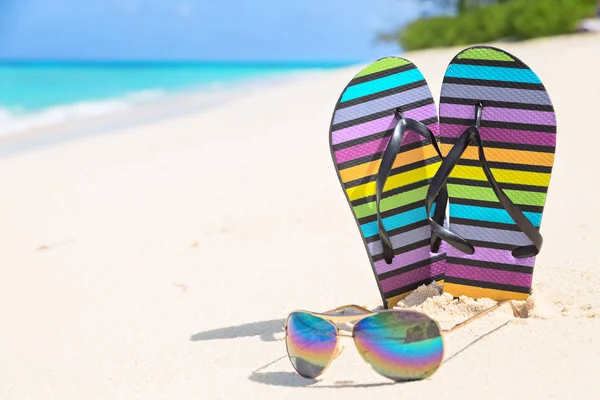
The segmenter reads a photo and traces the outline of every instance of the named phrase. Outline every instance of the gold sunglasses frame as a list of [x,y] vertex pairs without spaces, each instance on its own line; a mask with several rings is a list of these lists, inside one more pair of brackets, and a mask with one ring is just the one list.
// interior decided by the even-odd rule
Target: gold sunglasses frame
[[[306,313],[310,315],[324,319],[336,328],[336,337],[335,352],[323,370],[313,378],[307,379],[315,379],[323,374],[329,368],[332,363],[341,353],[343,349],[339,347],[339,337],[346,337],[354,338],[354,332],[340,332],[338,324],[352,323],[354,327],[360,321],[366,318],[382,313],[404,311],[401,309],[394,309],[378,311],[371,311],[363,307],[356,305],[346,305],[321,313],[317,313],[304,310],[296,310],[292,312],[287,316],[285,324],[282,330],[285,331],[286,341],[286,350],[289,359],[289,349],[287,349],[287,334],[288,321],[291,315],[295,313]],[[495,305],[456,325],[449,329],[444,330],[440,329],[440,336],[444,346],[444,335],[458,330],[490,313],[506,304],[510,304],[514,317],[520,318],[520,314],[514,304],[511,300],[502,300]],[[350,315],[336,315],[335,313],[343,311],[348,309],[355,309],[360,311],[360,314]],[[439,323],[429,316],[427,317],[434,321],[439,329]],[[419,312],[420,314],[427,315],[423,313]],[[296,370],[299,375],[302,375]],[[415,312],[417,311],[405,310]]]

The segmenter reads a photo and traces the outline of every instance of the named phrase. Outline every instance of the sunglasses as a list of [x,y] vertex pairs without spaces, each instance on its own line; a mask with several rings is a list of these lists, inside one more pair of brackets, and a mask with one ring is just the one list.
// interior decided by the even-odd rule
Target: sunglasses
[[[289,314],[284,327],[288,357],[297,373],[305,378],[314,379],[322,374],[343,349],[339,347],[339,337],[352,337],[359,354],[378,374],[395,381],[421,380],[430,376],[441,366],[444,353],[443,334],[452,332],[506,304],[510,304],[515,317],[520,317],[519,312],[510,300],[505,300],[448,330],[441,330],[437,322],[425,314],[409,310],[386,310],[378,312],[372,312],[362,307],[354,305],[343,306],[323,313],[317,313],[305,311],[295,311]],[[360,314],[350,315],[340,315],[339,313],[349,309],[359,310]],[[351,331],[341,331],[336,324],[351,324]]]

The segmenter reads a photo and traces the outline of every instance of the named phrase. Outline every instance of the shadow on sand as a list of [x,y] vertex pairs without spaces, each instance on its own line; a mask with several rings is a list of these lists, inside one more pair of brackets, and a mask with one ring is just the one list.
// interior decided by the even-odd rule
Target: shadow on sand
[[356,384],[351,381],[340,381],[336,382],[332,385],[325,385],[313,386],[319,381],[304,378],[293,372],[255,372],[250,375],[249,379],[254,382],[270,385],[290,387],[302,387],[316,389],[353,387],[373,387],[394,385],[394,382],[386,382],[367,384]]
[[[287,354],[281,357],[268,363],[252,372],[248,378],[252,381],[258,383],[276,386],[314,388],[316,388],[373,387],[384,386],[398,384],[394,382],[387,382],[367,384],[356,384],[351,381],[340,381],[336,382],[332,385],[323,385],[313,386],[319,381],[304,378],[293,372],[278,371],[268,372],[260,372],[268,367],[287,358]],[[244,337],[260,336],[261,340],[269,342],[283,340],[275,337],[275,333],[280,333],[282,328],[285,323],[285,319],[276,319],[216,329],[197,333],[191,336],[190,341],[205,341],[219,339],[232,339]],[[509,321],[503,324],[479,337],[446,359],[442,364],[446,364],[475,344],[481,340],[509,324]]]
[[227,327],[196,333],[190,337],[190,341],[203,341],[221,339],[232,339],[245,337],[260,336],[260,339],[268,342],[282,340],[275,337],[275,334],[282,332],[282,328],[285,323],[285,319],[276,319],[274,320],[270,320],[251,323]]

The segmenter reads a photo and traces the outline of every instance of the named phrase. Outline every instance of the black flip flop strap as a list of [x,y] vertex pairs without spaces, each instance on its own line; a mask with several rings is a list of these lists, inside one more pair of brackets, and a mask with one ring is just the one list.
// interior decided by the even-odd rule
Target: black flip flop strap
[[[400,151],[403,138],[406,131],[412,131],[417,133],[429,140],[440,157],[442,157],[440,150],[435,137],[429,128],[417,120],[403,117],[401,113],[397,112],[395,116],[398,120],[397,124],[383,155],[376,179],[376,207],[379,235],[382,243],[384,260],[390,265],[394,256],[394,250],[388,233],[383,224],[383,219],[381,215],[380,202],[383,196],[383,190],[395,160]],[[437,198],[435,214],[433,220],[443,224],[447,200],[447,192],[445,187],[440,187],[439,196],[436,194]],[[431,247],[433,252],[437,252],[441,243],[441,239],[436,235],[432,235],[431,240]],[[428,211],[428,217],[430,217],[429,210]]]
[[[516,258],[525,258],[537,255],[542,247],[543,239],[537,228],[529,221],[518,207],[510,199],[499,186],[492,173],[485,157],[484,150],[478,126],[471,126],[464,131],[440,166],[429,187],[426,199],[426,208],[428,213],[438,193],[445,189],[446,182],[450,174],[471,142],[475,142],[478,147],[480,164],[492,189],[496,195],[500,203],[516,224],[533,244],[515,248],[511,254]],[[466,254],[472,254],[476,251],[468,241],[442,226],[430,217],[429,222],[433,232],[434,232],[449,244]],[[480,117],[480,109],[477,116]]]

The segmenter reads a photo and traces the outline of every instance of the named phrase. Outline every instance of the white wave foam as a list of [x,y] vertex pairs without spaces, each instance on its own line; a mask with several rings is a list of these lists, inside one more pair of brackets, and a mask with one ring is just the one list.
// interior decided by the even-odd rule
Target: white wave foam
[[14,134],[33,129],[47,127],[67,122],[76,119],[82,119],[126,111],[140,104],[156,100],[164,96],[166,93],[160,90],[150,90],[141,92],[129,93],[120,98],[95,101],[86,101],[65,105],[53,106],[37,112],[29,113],[16,113],[0,107],[0,134]]

